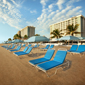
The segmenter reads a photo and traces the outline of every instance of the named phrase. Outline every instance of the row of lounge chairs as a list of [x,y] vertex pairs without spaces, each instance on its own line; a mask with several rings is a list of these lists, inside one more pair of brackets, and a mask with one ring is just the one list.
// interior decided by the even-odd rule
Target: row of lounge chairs
[[[66,50],[59,49],[58,51],[57,51],[55,56],[53,60],[51,60],[52,57],[55,51],[56,50],[52,49],[48,49],[45,55],[43,58],[34,59],[29,61],[29,65],[30,64],[34,66],[40,70],[41,70],[46,73],[47,76],[50,77],[50,75],[48,75],[47,71],[55,67],[58,67],[53,75],[56,74],[58,68],[62,67],[62,65],[67,64],[68,64],[69,67],[69,62],[64,62],[67,54],[68,52],[72,53],[76,53],[80,54],[85,52],[85,45],[78,45],[80,46],[76,45],[72,45],[71,49],[69,50],[64,49]],[[30,44],[28,47],[24,47],[26,48],[22,51],[16,52],[13,53],[16,54],[17,56],[22,55],[29,54],[32,50],[33,46],[32,48]],[[20,47],[19,45],[16,49],[12,50],[9,51],[16,51],[20,49]],[[53,45],[51,45],[51,46],[49,45],[48,44],[45,48],[46,48],[46,47],[49,48],[49,46],[51,47],[52,46],[52,48],[55,46]],[[35,45],[34,48],[38,47],[38,45]],[[41,49],[45,49],[43,48],[41,48]],[[13,49],[13,46],[12,47]]]
[[[50,77],[50,75],[47,74],[47,71],[55,67],[58,67],[53,75],[56,74],[58,68],[60,68],[61,66],[65,64],[68,64],[69,67],[69,62],[68,61],[67,62],[64,62],[65,59],[66,57],[67,52],[71,52],[71,53],[78,53],[80,54],[85,52],[85,45],[80,45],[78,46],[78,45],[72,45],[71,49],[70,50],[58,50],[53,60],[50,60],[52,57],[54,53],[55,50],[52,50],[52,49],[47,50],[47,52],[43,58],[38,58],[38,59],[31,60],[29,61],[29,64],[33,65],[34,66],[40,70],[42,70],[43,72],[45,72],[48,77]],[[51,75],[52,76],[52,75]]]
[[[26,47],[25,48],[23,51],[18,52],[14,52],[14,54],[18,56],[28,54],[31,52],[32,48],[36,48],[40,46],[38,45],[33,46],[35,47],[30,47],[33,45],[30,44]],[[19,46],[18,45],[16,49],[13,48],[15,48],[15,44],[11,45],[7,47],[4,47],[11,52],[15,51],[19,51],[21,47],[21,43]],[[46,47],[50,46],[50,49],[54,47],[54,45],[50,45],[52,46],[48,45],[44,48],[47,49],[49,49]],[[29,48],[29,49],[28,50],[28,48]],[[42,49],[42,48],[41,47],[41,49]]]
[[82,53],[83,55],[85,52],[85,45],[78,45],[80,46],[76,45],[72,45],[71,49],[66,52],[68,52],[72,54],[80,54],[80,57]]

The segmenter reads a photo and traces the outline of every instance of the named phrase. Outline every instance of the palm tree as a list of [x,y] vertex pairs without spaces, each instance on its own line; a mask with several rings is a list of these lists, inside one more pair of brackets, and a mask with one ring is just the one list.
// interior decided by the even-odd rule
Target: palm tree
[[26,35],[24,35],[24,39],[28,39],[28,36]]
[[21,36],[17,34],[15,34],[13,38],[16,39],[21,39]]
[[35,34],[35,36],[40,36],[40,34]]
[[60,35],[60,31],[58,29],[54,29],[56,30],[52,30],[54,31],[50,33],[53,35],[51,38],[56,38],[54,37],[59,38],[62,37]]
[[76,31],[78,28],[79,24],[76,24],[75,27],[72,23],[72,25],[68,25],[66,29],[67,31],[66,35],[70,34],[71,35],[73,36],[75,34],[79,34],[81,33]]
[[8,38],[8,41],[12,41],[12,39],[10,38]]

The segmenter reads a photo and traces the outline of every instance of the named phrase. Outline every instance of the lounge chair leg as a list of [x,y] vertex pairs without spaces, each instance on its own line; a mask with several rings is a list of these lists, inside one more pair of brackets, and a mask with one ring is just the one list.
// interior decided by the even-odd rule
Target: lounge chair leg
[[56,75],[58,69],[63,67],[58,67],[55,72]]
[[58,69],[63,67],[58,67],[54,73],[55,74],[49,75],[48,76],[47,72],[45,72],[48,78],[49,77],[50,77],[56,74]]

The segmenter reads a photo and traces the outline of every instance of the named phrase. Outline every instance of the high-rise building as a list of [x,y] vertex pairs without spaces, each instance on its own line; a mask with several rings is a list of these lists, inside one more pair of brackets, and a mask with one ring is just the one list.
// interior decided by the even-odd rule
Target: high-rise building
[[[68,19],[64,21],[63,21],[50,25],[50,33],[54,30],[57,29],[62,30],[62,34],[64,34],[61,36],[65,36],[66,34],[66,30],[63,30],[66,29],[67,26],[73,24],[74,25],[79,24],[78,29],[75,31],[80,32],[82,32],[80,34],[76,34],[73,36],[81,37],[85,37],[85,17],[83,15],[79,15]],[[51,38],[52,34],[50,34],[50,36]]]
[[31,26],[26,26],[26,27],[22,29],[19,31],[18,30],[18,34],[22,35],[20,36],[23,37],[25,36],[23,35],[28,35],[26,36],[30,37],[35,35],[35,27]]
[[21,31],[18,31],[17,34],[20,35],[21,35]]

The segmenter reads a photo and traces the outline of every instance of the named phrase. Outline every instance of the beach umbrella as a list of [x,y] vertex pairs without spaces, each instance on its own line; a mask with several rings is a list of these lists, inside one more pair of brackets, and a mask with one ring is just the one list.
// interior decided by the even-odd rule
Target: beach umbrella
[[60,38],[59,37],[59,41],[66,40],[68,41],[73,40],[81,40],[77,37],[73,36],[64,36]]
[[26,42],[41,42],[48,41],[50,40],[46,37],[42,36],[33,36],[31,37],[27,40],[23,41]]
[[79,37],[80,40],[84,40],[85,38],[85,37]]
[[7,41],[2,42],[5,44],[7,44]]
[[12,41],[8,41],[7,43],[12,43]]
[[15,43],[22,43],[23,41],[19,39],[16,39],[11,42]]

